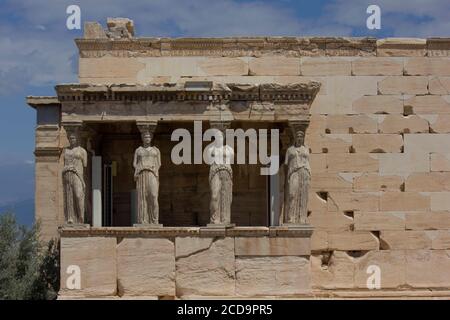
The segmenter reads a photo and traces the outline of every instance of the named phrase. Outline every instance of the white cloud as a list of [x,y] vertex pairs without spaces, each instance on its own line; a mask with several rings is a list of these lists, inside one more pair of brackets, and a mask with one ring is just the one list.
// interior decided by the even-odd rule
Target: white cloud
[[[274,1],[202,0],[140,0],[130,1],[108,0],[60,0],[5,0],[2,5],[0,16],[6,16],[0,22],[0,94],[9,94],[27,85],[42,86],[51,86],[59,82],[70,82],[76,80],[76,71],[74,67],[77,54],[73,39],[82,33],[65,30],[66,7],[72,3],[81,6],[82,21],[101,21],[104,25],[107,16],[124,16],[134,19],[138,36],[197,36],[201,37],[218,36],[289,35],[304,36],[310,35],[345,36],[351,35],[354,30],[365,26],[366,15],[365,10],[369,4],[379,4],[382,9],[382,27],[391,26],[395,36],[425,36],[450,34],[450,22],[448,18],[450,11],[450,1],[446,0],[362,0],[331,0],[325,7],[322,16],[306,19],[299,19],[288,1]],[[14,16],[14,22],[10,22],[9,16]]]
[[77,52],[76,47],[73,42],[74,37],[80,36],[80,32],[69,31],[65,27],[66,7],[71,4],[77,4],[81,7],[82,21],[101,21],[104,25],[107,16],[126,16],[135,20],[138,35],[153,36],[220,36],[243,35],[290,35],[299,34],[306,25],[302,25],[288,9],[278,6],[255,1],[242,3],[232,0],[215,1],[203,0],[157,0],[149,1],[139,0],[135,1],[101,0],[92,1],[8,0],[1,6],[5,17],[12,13],[16,18],[12,22],[7,18],[0,21],[0,95],[10,94],[28,85],[39,86],[50,86],[60,82],[69,82],[76,81],[76,71],[73,67]]
[[71,59],[75,52],[76,46],[70,41],[64,41],[63,37],[34,28],[26,29],[21,27],[15,28],[9,25],[0,25],[0,95],[10,94],[20,90],[27,85],[52,85],[59,82],[74,81],[76,77],[72,69],[73,62]]

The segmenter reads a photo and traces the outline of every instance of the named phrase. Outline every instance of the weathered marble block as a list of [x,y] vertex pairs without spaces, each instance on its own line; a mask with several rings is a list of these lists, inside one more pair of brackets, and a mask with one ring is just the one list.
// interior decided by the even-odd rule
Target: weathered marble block
[[[116,238],[112,237],[87,237],[79,238],[63,237],[61,240],[61,289],[59,293],[60,296],[74,296],[95,297],[116,295],[117,287],[116,254]],[[69,276],[74,276],[74,273],[67,273],[68,266],[79,266],[80,274],[81,289],[71,289],[67,287],[67,282]]]
[[450,285],[450,250],[406,250],[406,281],[407,285],[417,288],[448,288]]
[[175,239],[176,249],[176,288],[177,296],[190,295],[220,296],[235,295],[235,269],[234,238],[200,238],[180,237]]
[[389,289],[400,288],[405,285],[405,250],[383,250],[381,251],[371,251],[360,257],[354,258],[355,270],[354,280],[355,282],[355,287],[368,290],[367,281],[372,272],[369,268],[371,266],[378,266],[380,269],[380,289]]
[[339,251],[335,251],[323,252],[322,254],[318,254],[310,256],[311,262],[311,277],[312,287],[315,289],[325,289],[329,290],[338,289],[349,289],[354,287],[354,265],[353,258],[343,251]]
[[139,238],[125,238],[117,246],[117,268],[118,288],[119,294],[136,296],[140,295],[151,296],[175,296],[175,254],[174,243],[167,239]]
[[307,294],[310,289],[310,263],[308,258],[295,256],[273,256],[271,257],[240,257],[236,258],[236,294],[246,296],[261,296],[284,295],[298,295]]
[[310,254],[310,238],[302,238],[268,237],[235,237],[235,255],[238,256],[305,256]]

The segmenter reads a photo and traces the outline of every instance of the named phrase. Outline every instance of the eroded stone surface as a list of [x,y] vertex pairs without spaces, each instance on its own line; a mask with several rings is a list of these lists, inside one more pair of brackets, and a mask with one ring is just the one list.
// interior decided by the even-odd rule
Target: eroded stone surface
[[234,238],[225,238],[211,239],[210,245],[206,249],[203,243],[199,242],[190,238],[177,238],[176,243],[177,251],[187,253],[187,255],[181,255],[176,258],[176,291],[178,296],[189,295],[214,295],[218,296],[229,295],[233,295],[235,291],[235,269]]
[[177,238],[175,242],[175,249],[176,259],[180,258],[187,257],[196,253],[209,249],[213,242],[213,238],[207,237],[191,237],[187,238]]
[[431,249],[432,245],[432,235],[427,232],[423,231],[382,231],[380,235],[380,239],[383,243],[382,246],[386,249],[405,249],[409,250],[420,249]]
[[369,58],[362,58],[352,61],[352,74],[355,75],[403,75],[403,58],[377,58],[371,57]]
[[450,285],[450,250],[406,250],[406,281],[408,285],[417,288],[448,288]]
[[355,288],[368,289],[368,279],[373,274],[374,270],[369,267],[374,266],[379,267],[380,273],[380,289],[401,288],[405,283],[405,250],[385,250],[381,251],[372,251],[362,256],[355,259]]
[[263,57],[259,58],[254,58],[250,59],[249,64],[249,74],[254,75],[272,75],[283,76],[300,75],[300,59],[296,58],[284,57]]
[[420,58],[410,58],[406,59],[405,68],[405,75],[425,75],[446,76],[450,76],[450,59],[445,57],[437,58],[422,57]]
[[311,275],[312,287],[321,289],[354,288],[354,265],[353,258],[343,251],[333,251],[331,252],[324,252],[321,254],[315,254],[311,256]]
[[165,296],[175,296],[175,254],[174,243],[167,239],[137,238],[126,238],[117,245],[117,275],[119,287],[119,292],[122,295]]
[[304,257],[288,256],[282,256],[278,257],[238,257],[236,260],[236,294],[253,296],[264,295],[289,295],[304,294],[309,292],[309,273],[310,268],[309,259]]
[[273,237],[239,237],[235,239],[235,255],[238,256],[305,256],[310,254],[310,238],[295,238]]
[[430,196],[426,195],[416,192],[387,192],[382,195],[380,199],[380,209],[383,211],[400,211],[404,210],[409,211],[426,211],[430,209],[431,205]]
[[388,191],[400,191],[403,182],[403,178],[399,176],[393,175],[385,176],[381,176],[377,173],[372,173],[368,174],[364,174],[353,179],[353,189],[360,192],[363,191],[367,192]]
[[357,212],[355,215],[355,222],[354,226],[355,230],[362,231],[368,231],[391,230],[405,230],[405,214],[400,212]]
[[379,248],[379,241],[375,235],[370,232],[359,231],[353,232],[348,231],[336,233],[334,232],[329,234],[328,238],[329,244],[329,248],[333,250],[351,251],[368,250],[375,250]]
[[301,59],[301,71],[302,75],[313,76],[317,76],[324,75],[328,76],[351,75],[351,60],[344,58],[328,58],[319,57],[321,58],[311,57],[306,57]]
[[450,229],[450,213],[446,212],[410,212],[406,214],[406,230],[429,230]]
[[378,89],[381,94],[428,94],[428,81],[427,77],[417,76],[404,77],[398,76],[389,76],[383,80],[378,83]]
[[358,99],[353,102],[353,112],[360,114],[400,114],[404,113],[403,100],[402,96],[398,95],[367,95]]
[[[60,295],[75,296],[107,296],[116,295],[117,289],[116,247],[116,238],[98,237],[91,237],[77,238],[61,238],[61,286]],[[71,289],[67,287],[67,281],[68,277],[74,274],[72,269],[69,269],[70,273],[67,272],[69,266],[78,266],[80,271],[81,289]]]

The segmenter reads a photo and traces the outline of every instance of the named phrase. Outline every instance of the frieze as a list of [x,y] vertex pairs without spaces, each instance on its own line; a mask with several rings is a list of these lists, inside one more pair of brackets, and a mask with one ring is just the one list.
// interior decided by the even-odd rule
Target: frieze
[[99,58],[104,56],[123,57],[150,57],[173,56],[200,56],[223,57],[238,57],[249,56],[253,57],[270,56],[304,57],[325,56],[383,56],[376,50],[383,49],[416,50],[423,49],[426,56],[450,56],[450,38],[435,38],[423,39],[423,44],[405,42],[400,39],[383,39],[377,40],[373,38],[296,38],[292,39],[276,38],[247,39],[243,38],[230,39],[226,38],[208,39],[203,38],[195,39],[168,39],[162,40],[158,38],[135,38],[131,39],[121,39],[113,41],[108,39],[75,39],[81,58]]
[[232,57],[247,56],[282,55],[299,57],[324,55],[335,56],[359,56],[376,55],[376,38],[343,38],[315,37],[311,38],[295,37],[263,37],[247,38],[181,38],[177,39],[165,38],[132,38],[110,39],[76,39],[75,41],[79,49],[80,57],[100,57],[106,55],[118,57],[144,57],[167,56],[209,56]]
[[102,85],[71,84],[57,85],[56,89],[58,96],[59,102],[73,102],[120,101],[137,102],[144,101],[161,102],[180,101],[206,102],[235,101],[253,101],[294,102],[302,104],[310,104],[320,89],[320,83],[312,81],[307,83],[295,83],[284,85],[274,83],[257,85],[235,84],[225,84],[217,83],[211,84],[211,87],[196,87],[190,88],[185,84],[170,84],[130,85],[112,85],[108,86]]

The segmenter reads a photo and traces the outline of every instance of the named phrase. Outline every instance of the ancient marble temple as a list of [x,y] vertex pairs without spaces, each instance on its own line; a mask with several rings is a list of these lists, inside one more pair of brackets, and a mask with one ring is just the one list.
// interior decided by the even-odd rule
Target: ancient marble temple
[[[27,103],[36,109],[36,218],[40,220],[43,239],[61,239],[61,299],[79,297],[143,297],[154,298],[213,297],[419,297],[450,296],[450,39],[299,38],[295,37],[221,38],[136,38],[132,19],[108,19],[106,31],[99,23],[85,23],[83,39],[75,39],[79,52],[79,83],[56,85],[53,97],[28,96]],[[277,132],[279,169],[272,175],[261,174],[267,163],[232,162],[238,152],[223,142],[227,129],[260,131]],[[209,163],[173,163],[172,152],[177,144],[172,134],[178,128],[191,135],[193,142],[186,155],[193,160],[197,151],[215,160]],[[213,144],[198,137],[212,128],[218,134]],[[72,284],[73,265],[79,267],[80,285]],[[245,140],[246,160],[251,146],[250,139]],[[201,122],[200,135],[194,128]]]

